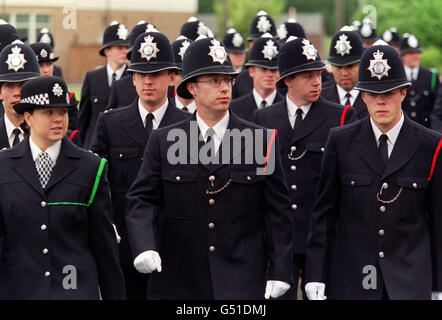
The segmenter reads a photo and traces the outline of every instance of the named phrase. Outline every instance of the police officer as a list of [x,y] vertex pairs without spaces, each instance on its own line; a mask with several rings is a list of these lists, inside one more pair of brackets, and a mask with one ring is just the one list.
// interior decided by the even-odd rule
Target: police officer
[[[54,38],[52,34],[49,30],[48,28],[42,28],[37,36],[37,42],[40,43],[44,43],[50,45],[52,51],[54,50],[55,46]],[[53,76],[57,76],[62,78],[62,69],[58,66],[54,64],[53,69]]]
[[111,110],[107,110],[99,115],[92,143],[91,149],[109,161],[109,176],[115,220],[118,232],[122,238],[120,244],[120,262],[124,273],[128,299],[146,299],[146,276],[139,273],[134,269],[132,255],[128,240],[125,218],[127,202],[126,197],[127,192],[134,179],[143,160],[143,153],[146,142],[152,130],[169,125],[189,117],[189,113],[177,109],[173,103],[169,103],[167,97],[168,85],[173,84],[176,70],[173,53],[169,41],[165,35],[157,32],[150,32],[139,35],[134,43],[130,65],[127,72],[132,73],[133,83],[137,91],[139,98],[135,99],[130,105]]
[[383,40],[393,47],[399,52],[400,52],[400,42],[401,38],[400,35],[395,27],[391,27],[383,33],[382,38]]
[[438,88],[440,84],[437,71],[436,69],[430,70],[422,67],[420,64],[422,48],[421,48],[417,38],[411,34],[405,34],[400,43],[400,54],[405,67],[405,71],[408,81],[412,84],[408,91],[405,99],[402,105],[404,111],[411,119],[427,127],[431,127],[431,114],[434,108]]
[[244,44],[244,40],[241,34],[234,28],[229,28],[223,39],[223,43],[227,50],[233,66],[237,72],[242,72],[246,59],[246,53],[247,49],[246,49]]
[[213,37],[214,35],[212,30],[202,21],[195,17],[190,17],[182,26],[180,31],[180,35],[184,36],[189,39],[193,41],[194,41],[200,36]]
[[20,90],[23,84],[29,80],[40,76],[38,63],[35,55],[30,46],[23,44],[20,40],[16,40],[5,47],[0,54],[0,97],[3,101],[5,113],[0,118],[0,149],[9,148],[14,146],[24,139],[25,132],[21,126],[24,120],[23,115],[16,112],[13,107],[20,101]]
[[[266,33],[270,33],[272,37],[276,37],[276,29],[275,24],[273,19],[267,12],[263,11],[259,11],[252,21],[250,27],[249,37],[247,38],[249,47],[251,49],[255,40],[259,38]],[[253,81],[249,74],[248,70],[244,70],[240,72],[236,79],[235,84],[232,89],[232,99],[235,99],[239,97],[250,93],[253,89]]]
[[[133,78],[131,74],[127,74],[120,79],[115,81],[111,87],[110,91],[108,104],[106,109],[113,109],[124,106],[129,105],[135,99],[138,97],[136,90],[133,84]],[[143,20],[140,20],[137,24],[132,30],[128,37],[130,48],[127,54],[127,57],[130,61],[133,45],[137,37],[141,34],[147,32],[159,32],[154,25]]]
[[430,299],[433,291],[442,291],[442,249],[442,199],[440,195],[442,184],[442,162],[435,152],[441,143],[441,135],[410,120],[400,106],[406,95],[406,87],[410,86],[400,57],[396,50],[381,40],[363,52],[360,63],[357,89],[361,91],[370,116],[341,128],[332,128],[327,142],[319,184],[318,199],[314,206],[307,247],[307,278],[306,291],[309,299],[424,299]]
[[253,113],[257,110],[273,104],[283,99],[283,97],[276,89],[276,83],[279,77],[277,60],[278,58],[279,46],[276,39],[272,37],[268,32],[260,38],[255,40],[246,66],[248,70],[249,74],[253,81],[253,88],[251,92],[232,101],[229,109],[241,118],[249,121],[253,121]]
[[[177,68],[177,72],[175,77],[174,86],[175,90],[181,84],[182,80],[182,59],[187,49],[193,41],[189,39],[184,36],[180,36],[171,44],[175,60],[175,63]],[[192,99],[180,97],[177,93],[174,97],[174,100],[176,107],[185,111],[192,113],[194,113],[196,109],[196,105],[194,100]]]
[[80,131],[81,138],[84,142],[84,147],[88,148],[91,143],[93,133],[98,115],[100,112],[104,111],[107,105],[112,82],[117,80],[126,74],[127,64],[126,66],[127,59],[126,55],[129,48],[129,43],[127,39],[128,33],[126,26],[114,21],[105,29],[103,37],[103,44],[99,54],[108,58],[106,66],[88,72],[83,83],[79,110],[77,127]]
[[359,35],[348,27],[344,27],[334,35],[331,42],[328,61],[331,64],[335,83],[331,86],[325,87],[320,94],[326,99],[345,106],[351,105],[357,113],[359,120],[368,115],[365,104],[359,91],[354,89],[358,79],[359,61],[364,49]]
[[301,24],[297,22],[295,18],[289,18],[288,20],[280,25],[277,30],[277,35],[279,40],[281,44],[285,43],[287,39],[291,36],[306,38],[306,35],[304,29]]
[[255,123],[271,129],[277,129],[280,137],[282,161],[291,202],[291,212],[294,220],[293,227],[293,253],[294,267],[292,272],[295,284],[289,294],[290,299],[296,299],[298,284],[298,279],[301,279],[301,289],[304,285],[305,273],[305,259],[306,242],[309,226],[312,206],[314,204],[323,151],[330,128],[341,125],[343,118],[346,123],[355,120],[355,113],[353,109],[346,110],[340,105],[326,100],[320,96],[321,90],[321,73],[325,67],[313,45],[307,39],[291,37],[281,48],[279,55],[278,64],[280,76],[278,82],[288,87],[287,95],[283,100],[269,107],[259,110],[255,114]]
[[[227,142],[234,135],[229,132],[248,132],[251,138],[257,134],[259,127],[239,118],[229,111],[231,84],[236,74],[223,44],[215,38],[205,38],[193,42],[186,51],[183,61],[183,81],[177,89],[179,96],[195,99],[197,110],[192,117],[169,127],[153,131],[146,146],[144,159],[137,176],[128,193],[128,212],[126,218],[131,245],[133,250],[135,267],[141,272],[151,274],[148,290],[149,299],[250,299],[275,298],[284,294],[289,287],[291,264],[291,240],[288,192],[284,184],[277,143],[256,140],[264,155],[268,146],[271,151],[269,157],[275,156],[266,175],[260,175],[257,161],[253,158],[247,164],[240,160],[247,156],[244,143],[237,149]],[[182,137],[181,143],[188,140],[194,146],[173,152],[175,142],[168,137],[172,131]],[[174,154],[183,160],[177,162]]]
[[112,225],[110,194],[106,173],[106,161],[74,145],[65,137],[68,125],[68,108],[76,106],[69,103],[66,84],[60,77],[40,77],[29,80],[21,87],[21,101],[14,105],[15,112],[23,116],[31,132],[23,142],[13,148],[0,153],[0,194],[1,240],[0,253],[2,258],[0,262],[0,299],[6,299],[112,299],[124,299],[124,283],[118,261],[117,243]]
[[[40,76],[54,76],[54,62],[58,61],[59,57],[55,57],[50,45],[42,42],[38,42],[30,45],[36,56],[40,69]],[[72,108],[69,108],[69,124],[68,128],[71,132],[76,129],[77,117],[78,111],[76,107]],[[73,92],[69,92],[70,103],[77,105],[77,101]],[[78,145],[82,145],[81,142],[76,141],[75,143]],[[78,140],[80,136],[75,135]]]

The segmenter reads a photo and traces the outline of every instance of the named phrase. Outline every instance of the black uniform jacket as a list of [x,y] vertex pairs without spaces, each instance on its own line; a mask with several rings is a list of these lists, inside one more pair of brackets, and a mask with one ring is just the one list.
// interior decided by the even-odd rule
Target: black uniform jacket
[[[352,108],[356,111],[358,119],[362,119],[367,116],[368,116],[368,113],[366,105],[362,98],[362,92],[360,92],[357,97],[352,106]],[[326,99],[333,102],[340,104],[340,101],[336,85],[332,85],[325,88],[321,91],[321,96]]]
[[[241,118],[249,121],[253,121],[253,115],[256,110],[259,110],[252,92],[231,101],[230,108],[235,114]],[[273,104],[274,104],[284,99],[284,96],[277,91]]]

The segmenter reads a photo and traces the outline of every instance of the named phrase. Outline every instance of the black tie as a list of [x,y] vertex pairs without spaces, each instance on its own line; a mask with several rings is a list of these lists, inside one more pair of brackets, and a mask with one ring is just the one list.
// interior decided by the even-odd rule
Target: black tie
[[206,132],[206,144],[210,145],[211,146],[208,153],[207,153],[209,157],[212,157],[212,148],[214,148],[214,141],[213,136],[215,133],[214,129],[213,128],[209,128]]
[[112,79],[111,86],[111,88],[116,80],[116,75],[115,71],[112,75]]
[[388,160],[388,148],[387,143],[388,137],[386,134],[382,134],[379,139],[379,150],[384,164],[385,166]]
[[296,117],[294,127],[295,134],[296,133],[300,126],[303,120],[302,116],[303,114],[303,110],[300,108],[299,107],[296,111]]
[[18,144],[20,142],[19,137],[19,136],[21,132],[18,128],[15,128],[12,133],[15,135],[14,137],[12,146],[14,146]]
[[145,125],[145,129],[147,137],[149,137],[153,129],[153,119],[154,117],[152,113],[148,113],[147,117],[146,115]]
[[187,107],[183,107],[182,110],[189,112],[188,108]]
[[352,97],[350,93],[348,93],[344,96],[347,98],[345,106],[350,105],[351,105],[350,97],[351,98]]
[[262,100],[261,104],[261,108],[262,108],[266,107],[267,103],[266,100]]

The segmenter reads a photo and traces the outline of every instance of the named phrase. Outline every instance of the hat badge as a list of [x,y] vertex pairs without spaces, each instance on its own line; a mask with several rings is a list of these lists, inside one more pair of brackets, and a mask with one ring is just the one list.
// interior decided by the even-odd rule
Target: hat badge
[[190,42],[186,40],[182,42],[178,55],[182,57],[180,58],[183,59],[184,57],[184,55],[186,51],[190,44]]
[[411,47],[413,48],[417,48],[418,46],[418,42],[417,38],[413,35],[410,35],[407,40],[407,44]]
[[40,52],[40,56],[43,58],[46,58],[48,54],[48,52],[44,49],[43,48]]
[[284,39],[286,38],[288,33],[285,23],[284,23],[280,25],[277,31],[278,36],[280,39]]
[[202,22],[200,22],[198,23],[198,27],[197,34],[200,35],[206,35],[206,37],[209,33],[208,27]]
[[339,40],[336,41],[335,50],[336,48],[337,53],[343,56],[347,54],[350,54],[350,49],[351,51],[352,47],[349,40],[347,40],[348,38],[348,36],[344,34],[343,34],[339,36]]
[[362,26],[360,33],[361,31],[362,36],[366,37],[366,38],[372,35],[372,30],[370,25],[368,24],[364,24],[363,27]]
[[117,36],[118,34],[119,39],[126,40],[128,35],[128,29],[124,26],[126,25],[120,24],[117,31]]
[[393,38],[392,32],[390,30],[386,30],[383,34],[383,38],[386,42],[390,42]]
[[302,47],[303,51],[302,54],[306,56],[307,60],[316,60],[317,52],[317,51],[313,45],[311,44],[309,40],[304,39],[302,42],[305,45]]
[[262,51],[263,55],[264,53],[264,58],[267,59],[271,60],[276,57],[276,56],[278,53],[278,51],[273,40],[268,40]]
[[40,42],[48,44],[51,44],[51,40],[50,36],[46,33],[43,33],[41,37]]
[[158,30],[153,26],[155,25],[153,25],[149,23],[150,24],[147,24],[146,28],[145,33],[152,32],[158,32]]
[[151,61],[149,60],[157,57],[157,53],[160,51],[157,47],[157,43],[153,42],[154,39],[155,38],[149,35],[144,38],[144,42],[140,44],[140,49],[137,51],[141,53],[141,57],[147,59],[147,61]]
[[373,53],[374,60],[370,60],[370,65],[367,69],[371,72],[371,77],[377,77],[380,81],[384,76],[388,77],[388,72],[391,68],[388,64],[388,59],[382,59],[384,53],[378,50],[377,51]]
[[24,65],[26,62],[24,54],[21,54],[21,48],[17,46],[16,46],[11,49],[12,53],[8,54],[8,58],[6,62],[8,65],[8,70],[12,69],[17,72],[20,69],[24,69]]
[[210,51],[208,55],[212,57],[213,61],[214,62],[218,62],[222,64],[227,60],[227,53],[224,47],[219,44],[221,43],[217,40],[215,39],[210,42],[214,45],[213,46],[209,46]]
[[53,87],[52,91],[55,96],[59,97],[63,94],[63,90],[58,83],[55,83]]
[[257,23],[257,27],[260,32],[264,33],[270,30],[271,29],[271,25],[269,21],[266,16],[260,16],[260,17]]
[[232,39],[232,42],[235,47],[241,47],[241,46],[244,42],[243,38],[242,37],[239,33],[235,33]]

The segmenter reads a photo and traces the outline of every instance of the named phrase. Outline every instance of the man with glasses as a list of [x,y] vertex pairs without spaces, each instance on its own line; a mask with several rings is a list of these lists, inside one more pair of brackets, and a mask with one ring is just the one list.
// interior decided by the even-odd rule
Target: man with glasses
[[[182,97],[195,100],[196,110],[192,117],[169,127],[153,131],[145,150],[144,161],[135,180],[128,193],[128,212],[126,218],[129,236],[134,256],[134,265],[141,273],[151,273],[148,291],[148,299],[251,299],[276,298],[282,295],[290,288],[292,239],[288,192],[284,182],[278,143],[273,130],[268,131],[241,119],[229,111],[233,79],[236,74],[223,44],[215,38],[204,38],[195,41],[187,48],[183,61],[183,82],[178,86],[177,93]],[[255,160],[248,147],[258,147],[255,151],[269,162]],[[238,134],[244,134],[245,143],[242,138],[238,149],[233,145]]]

